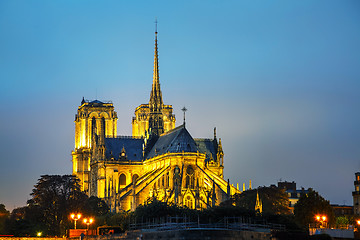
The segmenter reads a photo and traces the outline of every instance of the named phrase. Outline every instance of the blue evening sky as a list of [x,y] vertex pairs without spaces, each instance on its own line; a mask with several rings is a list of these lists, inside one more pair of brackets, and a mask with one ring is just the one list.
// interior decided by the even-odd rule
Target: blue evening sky
[[118,135],[131,135],[131,120],[136,106],[148,102],[152,80],[154,41],[154,19],[158,18],[160,79],[165,104],[173,104],[178,125],[182,123],[182,107],[187,106],[187,127],[193,137],[212,137],[214,126],[222,139],[225,156],[225,178],[234,184],[252,181],[254,187],[275,184],[280,180],[295,181],[298,187],[313,188],[332,203],[352,205],[354,173],[360,170],[360,1],[276,1],[198,1],[41,1],[1,0],[0,5],[0,113],[0,203],[4,203],[7,209],[24,206],[37,179],[44,174],[72,174],[71,152],[74,147],[74,116],[83,96],[87,99],[112,100],[118,114]]

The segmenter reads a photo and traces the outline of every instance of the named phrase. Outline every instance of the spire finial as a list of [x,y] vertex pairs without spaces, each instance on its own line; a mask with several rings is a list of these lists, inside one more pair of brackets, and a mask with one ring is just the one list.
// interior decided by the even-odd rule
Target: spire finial
[[157,34],[157,26],[158,20],[157,22],[157,17],[155,17],[155,34]]
[[184,113],[184,120],[183,124],[185,127],[185,121],[186,117],[185,119],[186,115],[185,116],[187,109],[185,106],[181,109]]

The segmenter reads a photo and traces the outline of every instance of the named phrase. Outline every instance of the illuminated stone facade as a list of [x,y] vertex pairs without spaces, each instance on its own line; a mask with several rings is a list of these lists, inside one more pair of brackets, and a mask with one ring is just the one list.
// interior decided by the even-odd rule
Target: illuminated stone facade
[[132,123],[133,127],[133,136],[116,136],[116,126],[117,117],[112,104],[99,101],[82,101],[75,118],[75,149],[72,154],[73,158],[73,173],[80,178],[83,190],[91,196],[96,196],[105,200],[109,205],[112,211],[132,210],[152,198],[192,208],[200,209],[217,205],[239,191],[223,179],[224,157],[221,141],[217,139],[215,128],[213,139],[194,139],[187,130],[184,124],[175,128],[175,118],[171,105],[164,105],[160,87],[158,65],[157,32],[156,31],[153,81],[149,104],[143,104],[136,108]]
[[75,116],[75,148],[72,153],[73,165],[73,174],[77,175],[81,183],[82,190],[88,192],[88,186],[90,169],[91,151],[93,133],[92,128],[96,129],[95,133],[99,136],[100,130],[100,125],[103,118],[105,122],[106,136],[111,137],[115,137],[117,133],[117,115],[111,102],[104,103],[97,100],[93,101],[85,101],[84,97]]

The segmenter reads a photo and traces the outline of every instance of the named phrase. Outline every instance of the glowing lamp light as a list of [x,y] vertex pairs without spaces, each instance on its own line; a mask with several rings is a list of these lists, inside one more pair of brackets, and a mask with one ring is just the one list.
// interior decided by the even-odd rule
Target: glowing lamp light
[[315,218],[317,221],[321,223],[320,227],[324,227],[326,223],[327,217],[324,215],[316,215]]
[[41,237],[42,236],[42,232],[37,232],[37,237]]
[[70,216],[72,220],[73,218],[74,222],[74,229],[76,229],[76,221],[80,219],[81,218],[81,214],[79,213],[77,214],[71,214]]
[[87,225],[87,229],[89,229],[89,225],[93,223],[94,219],[92,218],[84,218],[83,222]]
[[359,226],[360,224],[360,220],[357,220],[356,222]]

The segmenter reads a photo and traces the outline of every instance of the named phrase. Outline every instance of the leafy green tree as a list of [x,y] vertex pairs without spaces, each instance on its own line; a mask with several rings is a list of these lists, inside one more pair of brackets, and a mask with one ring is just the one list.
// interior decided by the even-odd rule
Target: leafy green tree
[[350,224],[352,223],[351,219],[347,216],[337,216],[335,220],[336,228],[341,229],[347,229]]
[[245,191],[240,194],[235,194],[232,198],[232,203],[236,206],[246,208],[244,209],[254,210],[255,208],[257,192],[262,203],[263,213],[268,214],[290,214],[289,207],[289,200],[287,195],[284,189],[276,188],[278,187],[259,187],[258,189],[254,189]]
[[294,207],[294,213],[296,221],[304,227],[308,227],[312,223],[316,222],[315,215],[324,215],[327,217],[327,221],[330,225],[334,223],[334,213],[329,201],[325,200],[319,193],[309,188],[309,192],[300,197],[300,198]]

